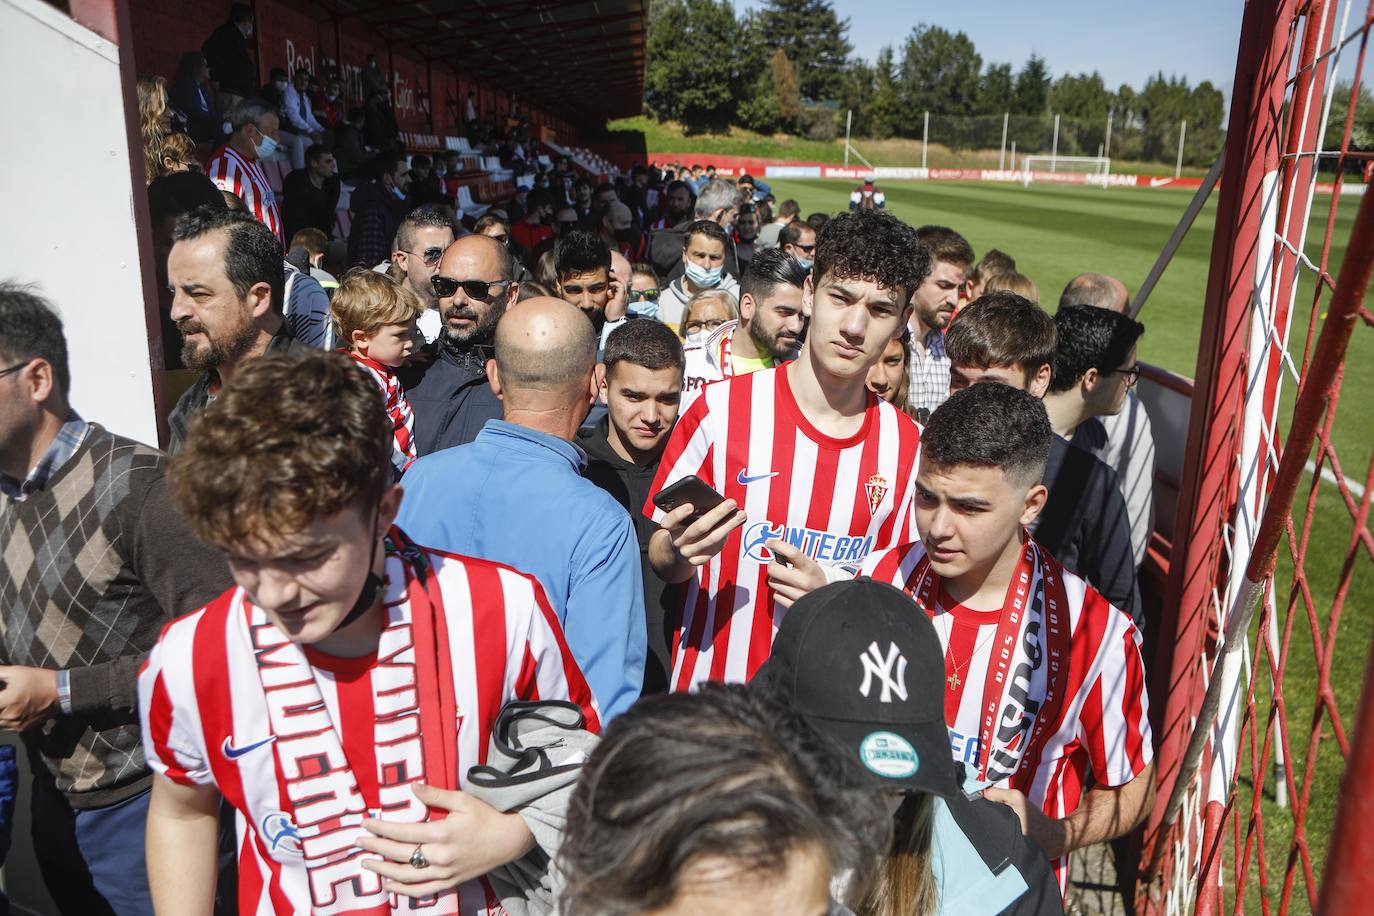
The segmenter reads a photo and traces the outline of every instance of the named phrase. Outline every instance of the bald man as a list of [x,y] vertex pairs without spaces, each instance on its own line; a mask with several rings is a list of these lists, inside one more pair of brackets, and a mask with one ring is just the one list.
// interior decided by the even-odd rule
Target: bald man
[[[1079,425],[1071,440],[1073,445],[1095,455],[1116,471],[1130,522],[1132,549],[1137,568],[1143,562],[1154,526],[1153,486],[1156,450],[1149,416],[1135,390],[1128,389],[1126,401],[1121,411],[1114,415],[1096,418]],[[1107,275],[1088,272],[1074,277],[1066,286],[1060,297],[1059,307],[1088,305],[1127,315],[1131,306],[1127,287],[1118,279]]]
[[647,642],[639,548],[632,520],[615,499],[582,476],[587,456],[572,442],[597,393],[595,378],[597,338],[590,322],[576,307],[562,300],[540,297],[525,300],[499,318],[495,335],[495,357],[487,366],[489,385],[502,404],[504,419],[489,420],[473,442],[420,458],[407,472],[399,523],[418,542],[453,553],[501,562],[534,576],[542,583],[576,660],[596,696],[603,721],[616,715],[636,700],[642,687]]
[[502,406],[489,384],[485,365],[493,355],[496,325],[508,306],[517,301],[519,284],[514,280],[512,258],[508,248],[489,236],[468,235],[446,247],[431,281],[442,321],[438,338],[424,350],[433,359],[418,359],[399,373],[415,418],[414,437],[417,455],[421,456],[473,441],[488,420],[502,417]]

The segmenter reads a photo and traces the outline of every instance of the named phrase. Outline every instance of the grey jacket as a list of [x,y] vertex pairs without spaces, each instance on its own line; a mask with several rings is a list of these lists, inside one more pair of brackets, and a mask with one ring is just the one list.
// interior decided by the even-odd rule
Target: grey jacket
[[516,811],[524,818],[536,841],[536,848],[517,860],[490,872],[486,876],[510,916],[545,916],[554,912],[554,903],[564,883],[553,864],[559,851],[571,795],[582,765],[600,738],[585,729],[581,710],[574,704],[562,701],[514,701],[503,707],[492,730],[487,763],[469,769],[467,792],[502,812]]

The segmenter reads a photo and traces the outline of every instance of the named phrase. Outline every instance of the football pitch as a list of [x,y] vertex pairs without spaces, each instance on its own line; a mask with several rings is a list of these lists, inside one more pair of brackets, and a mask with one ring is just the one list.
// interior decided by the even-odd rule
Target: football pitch
[[[912,225],[939,224],[955,228],[970,241],[978,255],[993,247],[1006,251],[1039,287],[1042,307],[1053,313],[1065,283],[1081,271],[1095,271],[1116,276],[1135,294],[1192,198],[1192,191],[953,182],[880,182],[889,210]],[[1195,371],[1216,210],[1214,193],[1139,316],[1147,328],[1138,350],[1142,360],[1191,378]],[[1360,547],[1333,654],[1330,686],[1347,732],[1352,729],[1374,627],[1374,564]],[[1374,330],[1358,325],[1352,337],[1332,438],[1346,474],[1363,484],[1374,435]],[[1332,484],[1323,485],[1307,551],[1306,570],[1323,639],[1336,584],[1351,542],[1352,523]],[[1319,682],[1311,629],[1300,601],[1294,616],[1284,689],[1292,756],[1289,761],[1299,795]],[[1337,801],[1343,761],[1326,723],[1312,783],[1306,829],[1318,882]],[[1292,814],[1275,806],[1272,777],[1265,788],[1264,827],[1269,883],[1262,892],[1252,858],[1246,895],[1253,906],[1260,895],[1277,902],[1292,835]],[[805,214],[845,210],[856,182],[833,180],[771,180],[776,199],[796,198]],[[1300,362],[1311,310],[1313,279],[1305,272],[1294,305],[1289,352]],[[1359,198],[1342,198],[1333,229],[1329,273],[1338,275]],[[1288,620],[1285,611],[1292,575],[1289,542],[1283,540],[1275,585],[1280,640]],[[1313,205],[1305,254],[1318,261],[1331,197],[1319,194]],[[1283,433],[1289,425],[1296,386],[1291,375],[1285,377],[1278,429]],[[1256,688],[1256,706],[1262,729],[1271,698],[1263,661]],[[1242,749],[1238,806],[1248,810],[1250,793],[1248,754]],[[1307,911],[1307,893],[1299,866],[1292,901],[1295,913]],[[1300,512],[1309,492],[1304,480],[1295,503]],[[1233,838],[1228,832],[1225,854],[1229,873]],[[1228,874],[1225,892],[1229,899],[1235,885]]]

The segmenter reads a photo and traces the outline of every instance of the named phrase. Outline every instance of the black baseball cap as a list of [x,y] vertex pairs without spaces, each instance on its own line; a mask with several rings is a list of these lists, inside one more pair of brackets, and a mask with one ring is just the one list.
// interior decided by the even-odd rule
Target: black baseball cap
[[788,707],[819,732],[837,741],[876,785],[888,790],[925,792],[952,799],[962,794],[944,716],[944,655],[935,628],[910,597],[890,584],[864,578],[827,585],[799,599],[786,615],[774,641],[770,657],[750,684]]

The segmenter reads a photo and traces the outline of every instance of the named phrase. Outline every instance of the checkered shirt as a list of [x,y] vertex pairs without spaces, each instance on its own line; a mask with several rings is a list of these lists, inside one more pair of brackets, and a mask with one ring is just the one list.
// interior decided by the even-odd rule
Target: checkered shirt
[[951,361],[945,350],[944,332],[933,328],[924,339],[926,351],[923,355],[919,347],[912,345],[908,368],[909,378],[909,407],[924,423],[927,416],[948,398],[951,372]]
[[60,429],[56,437],[23,481],[18,481],[6,474],[0,472],[0,492],[11,500],[22,501],[30,494],[45,487],[51,476],[68,461],[84,440],[89,426],[75,411],[71,411],[68,419]]

